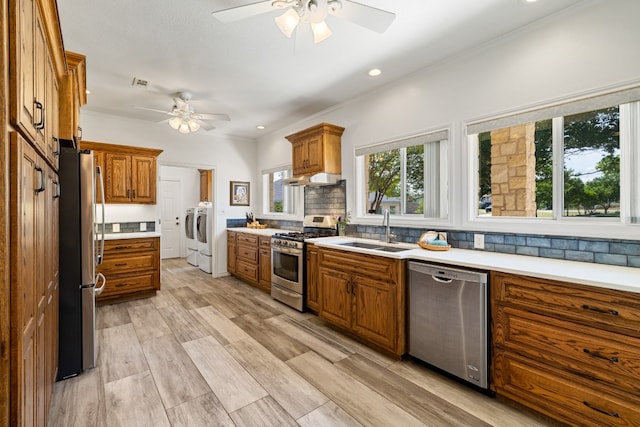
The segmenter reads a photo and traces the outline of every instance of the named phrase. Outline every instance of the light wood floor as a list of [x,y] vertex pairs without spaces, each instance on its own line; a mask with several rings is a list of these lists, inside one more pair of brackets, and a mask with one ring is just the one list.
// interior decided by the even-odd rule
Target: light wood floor
[[312,426],[540,426],[544,424],[467,387],[433,372],[418,363],[391,359],[334,331],[314,315],[297,312],[275,301],[268,295],[232,277],[215,279],[179,259],[162,261],[162,290],[153,298],[99,307],[97,322],[99,346],[98,367],[79,376],[56,384],[49,422],[50,426]]

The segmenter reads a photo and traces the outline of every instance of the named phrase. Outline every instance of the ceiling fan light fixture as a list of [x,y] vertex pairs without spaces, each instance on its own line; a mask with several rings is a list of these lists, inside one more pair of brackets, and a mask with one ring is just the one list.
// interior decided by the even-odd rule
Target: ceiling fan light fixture
[[292,35],[300,20],[300,16],[293,8],[289,8],[286,12],[279,16],[273,19],[280,30],[287,38],[291,38]]
[[182,122],[181,118],[179,117],[174,117],[169,120],[169,124],[173,129],[178,130]]
[[319,43],[325,40],[331,36],[332,32],[324,20],[317,23],[310,23],[314,39],[315,44]]
[[185,121],[183,121],[180,126],[178,130],[181,133],[186,134],[190,133],[190,131],[188,123]]
[[187,123],[188,123],[189,130],[192,132],[195,132],[199,130],[200,128],[200,124],[196,121],[192,119],[189,119]]

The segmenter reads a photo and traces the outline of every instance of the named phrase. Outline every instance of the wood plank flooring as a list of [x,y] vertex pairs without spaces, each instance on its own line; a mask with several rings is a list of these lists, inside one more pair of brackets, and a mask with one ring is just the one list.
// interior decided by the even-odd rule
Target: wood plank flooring
[[98,367],[77,377],[56,383],[49,426],[136,426],[306,426],[542,426],[546,424],[441,375],[411,360],[399,361],[379,353],[326,326],[322,320],[309,313],[300,313],[272,300],[270,296],[232,277],[214,278],[180,259],[162,261],[162,289],[155,297],[99,307],[97,321],[99,346]]

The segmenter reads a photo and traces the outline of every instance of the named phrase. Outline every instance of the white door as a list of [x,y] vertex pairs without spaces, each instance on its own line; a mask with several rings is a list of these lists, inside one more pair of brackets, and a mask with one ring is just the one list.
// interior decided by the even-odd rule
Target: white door
[[181,236],[182,226],[184,219],[182,214],[181,199],[181,185],[180,181],[174,180],[161,180],[161,195],[160,199],[161,207],[161,259],[180,257],[181,251]]

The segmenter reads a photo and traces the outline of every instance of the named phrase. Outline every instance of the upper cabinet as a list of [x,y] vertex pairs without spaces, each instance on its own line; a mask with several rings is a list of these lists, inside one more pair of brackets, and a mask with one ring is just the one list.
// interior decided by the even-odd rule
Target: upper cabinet
[[212,174],[213,176],[212,170],[199,170],[200,176],[200,201],[207,202],[213,202],[212,198],[213,190],[212,185],[213,183],[212,178]]
[[81,149],[89,149],[95,152],[94,159],[95,165],[103,167],[104,189],[104,195],[105,203],[134,204],[156,204],[156,159],[163,150],[82,141],[80,145]]
[[60,138],[70,140],[80,141],[82,135],[82,131],[80,125],[80,107],[86,104],[86,59],[84,55],[78,54],[73,52],[67,51],[66,56],[68,64],[68,74],[61,80],[60,89],[60,112],[59,116],[60,132]]
[[58,136],[58,82],[66,76],[67,71],[58,22],[55,2],[30,0],[9,1],[10,41],[9,46],[11,66],[10,71],[10,115],[11,123],[56,170],[59,150]]
[[292,143],[293,163],[293,176],[295,177],[320,173],[341,174],[341,138],[344,128],[334,125],[326,123],[320,124],[288,136],[285,138]]

